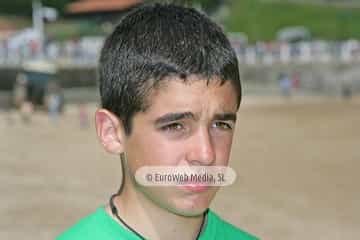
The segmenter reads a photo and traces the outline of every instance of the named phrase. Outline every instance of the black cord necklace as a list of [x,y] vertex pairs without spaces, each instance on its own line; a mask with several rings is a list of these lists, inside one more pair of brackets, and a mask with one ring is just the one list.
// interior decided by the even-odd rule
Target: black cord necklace
[[[144,237],[139,233],[131,227],[119,216],[118,211],[114,203],[114,197],[115,197],[119,194],[117,193],[111,196],[109,203],[112,213],[122,224],[136,235],[140,238],[140,239],[145,240],[147,239]],[[204,226],[206,217],[209,209],[208,209],[203,213],[203,217],[201,225],[198,233],[196,237],[196,240],[198,240],[200,236]]]

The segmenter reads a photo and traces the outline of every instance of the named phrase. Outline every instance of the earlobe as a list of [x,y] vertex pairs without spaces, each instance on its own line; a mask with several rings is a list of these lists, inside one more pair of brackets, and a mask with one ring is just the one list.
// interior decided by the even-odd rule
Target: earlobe
[[98,109],[95,114],[95,118],[96,130],[98,138],[101,143],[104,147],[107,152],[115,154],[119,154],[124,152],[124,129],[122,123],[114,114],[109,111],[105,109]]

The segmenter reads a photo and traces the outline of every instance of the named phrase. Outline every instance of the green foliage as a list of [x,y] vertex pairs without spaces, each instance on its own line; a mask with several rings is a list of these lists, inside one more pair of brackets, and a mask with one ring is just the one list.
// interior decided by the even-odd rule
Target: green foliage
[[58,21],[54,23],[50,23],[46,25],[46,33],[49,39],[53,39],[63,41],[61,40],[74,39],[84,36],[95,36],[104,35],[106,34],[104,29],[98,24],[92,21]]
[[302,4],[290,3],[283,1],[273,2],[257,0],[233,0],[229,6],[230,13],[225,23],[226,31],[243,32],[247,34],[251,42],[258,40],[271,40],[276,39],[276,32],[283,27],[294,26],[304,26],[308,28],[312,34],[313,38],[330,39],[360,38],[360,28],[358,27],[360,23],[360,9],[356,8],[338,8],[333,6],[323,5]]
[[[11,14],[25,16],[31,16],[32,10],[32,0],[4,0],[0,1],[0,14]],[[64,6],[68,3],[75,1],[73,0],[41,0],[41,2],[44,6],[53,7],[60,11],[60,13],[64,13]]]
[[[247,34],[251,42],[259,40],[272,40],[276,39],[276,32],[283,27],[294,26],[304,26],[309,29],[314,38],[329,39],[339,39],[356,38],[360,39],[360,8],[342,8],[329,5],[313,4],[309,4],[310,0],[299,3],[295,3],[285,0],[269,1],[271,0],[208,0],[145,0],[148,2],[176,2],[182,4],[189,5],[200,4],[204,10],[210,14],[214,12],[222,3],[228,6],[229,13],[224,23],[225,29],[232,32],[243,32]],[[11,14],[30,17],[32,9],[32,0],[0,0],[0,14]],[[69,35],[82,35],[88,33],[101,33],[102,29],[93,29],[84,25],[67,27],[62,23],[58,29],[49,29],[53,36],[60,36],[60,38],[64,38]],[[65,5],[76,0],[42,0],[43,5],[57,8],[62,14]],[[64,29],[64,34],[61,33],[61,29]]]

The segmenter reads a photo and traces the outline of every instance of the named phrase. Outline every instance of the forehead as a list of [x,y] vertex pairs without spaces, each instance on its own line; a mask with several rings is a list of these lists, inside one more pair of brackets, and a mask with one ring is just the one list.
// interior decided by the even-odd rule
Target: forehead
[[201,112],[205,111],[210,112],[237,112],[237,95],[235,89],[229,80],[221,84],[221,80],[215,79],[208,80],[206,79],[198,79],[190,78],[185,82],[181,79],[164,80],[149,96],[148,101],[148,108],[145,112],[154,113],[162,113],[172,111],[184,111]]

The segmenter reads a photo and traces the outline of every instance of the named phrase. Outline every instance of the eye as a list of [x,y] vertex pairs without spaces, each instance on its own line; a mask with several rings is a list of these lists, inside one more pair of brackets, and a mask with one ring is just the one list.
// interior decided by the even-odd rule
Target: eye
[[182,124],[178,123],[172,123],[170,124],[169,124],[160,128],[163,131],[180,131],[184,129],[184,126]]
[[230,124],[226,122],[216,121],[218,122],[214,122],[213,125],[214,128],[225,130],[229,130],[233,129],[233,126]]

